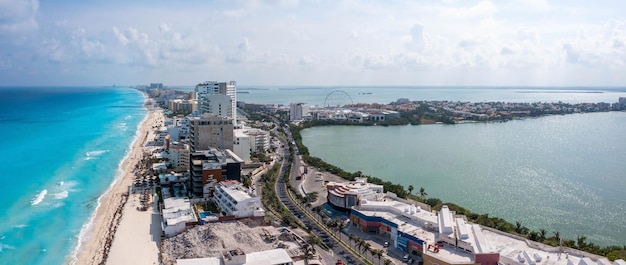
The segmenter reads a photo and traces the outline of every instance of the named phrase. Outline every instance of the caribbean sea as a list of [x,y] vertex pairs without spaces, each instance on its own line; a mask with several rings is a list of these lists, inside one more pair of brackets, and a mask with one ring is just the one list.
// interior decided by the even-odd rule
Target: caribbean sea
[[60,264],[69,263],[80,242],[80,238],[88,233],[88,225],[99,198],[120,175],[119,165],[136,135],[137,127],[146,114],[143,104],[144,99],[141,93],[131,88],[111,87],[1,87],[0,92],[0,168],[0,219],[0,264]]

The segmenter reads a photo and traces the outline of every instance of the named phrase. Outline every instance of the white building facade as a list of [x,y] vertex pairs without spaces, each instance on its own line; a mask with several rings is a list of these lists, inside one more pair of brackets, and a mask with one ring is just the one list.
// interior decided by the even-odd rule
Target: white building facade
[[307,117],[310,118],[310,114],[309,105],[305,103],[294,103],[290,104],[290,121],[294,121],[305,120]]
[[234,136],[233,151],[241,158],[245,161],[249,161],[252,153],[262,152],[266,152],[270,147],[271,142],[270,133],[266,131],[260,129],[250,128],[244,129],[234,129]]
[[165,198],[163,203],[162,216],[162,230],[167,237],[172,237],[186,231],[187,223],[193,222],[197,222],[196,218],[189,199],[185,198]]
[[225,99],[218,97],[213,97],[210,95],[224,95],[229,97],[230,101],[227,106],[223,106],[231,110],[227,112],[224,109],[223,113],[228,113],[229,117],[233,120],[233,124],[237,124],[236,93],[236,81],[223,82],[211,81],[207,81],[196,85],[195,94],[197,101],[197,108],[200,113],[210,113],[211,109],[221,104],[226,104]]
[[232,180],[228,181],[223,181],[219,183],[215,189],[213,200],[217,206],[221,209],[222,213],[227,216],[235,216],[235,218],[260,217],[264,216],[264,211],[261,207],[261,202],[260,197],[254,196],[250,190],[237,181]]
[[187,169],[189,168],[190,150],[189,145],[184,143],[176,142],[171,143],[168,151],[169,153],[169,162],[174,168]]

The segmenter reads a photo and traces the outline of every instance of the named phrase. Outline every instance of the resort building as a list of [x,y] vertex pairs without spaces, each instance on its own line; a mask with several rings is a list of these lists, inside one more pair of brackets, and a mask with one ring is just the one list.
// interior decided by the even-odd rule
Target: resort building
[[169,110],[173,112],[174,113],[186,113],[188,114],[196,111],[197,109],[197,104],[196,102],[192,100],[180,99],[173,99],[168,102],[169,104]]
[[363,199],[374,200],[379,200],[384,197],[383,190],[383,186],[374,184],[368,183],[366,178],[356,178],[356,181],[344,183],[330,182],[326,184],[328,204],[341,211],[350,211],[351,207],[357,205],[359,201]]
[[200,150],[204,150],[213,147],[232,150],[233,146],[233,133],[234,127],[232,118],[213,115],[202,115],[204,116],[190,118],[189,135],[191,151]]
[[[454,265],[469,264],[496,265],[500,264],[517,265],[611,265],[610,261],[604,257],[598,256],[572,249],[548,246],[497,230],[468,222],[465,216],[457,214],[444,205],[439,212],[429,211],[429,206],[420,203],[399,198],[393,193],[387,192],[385,197],[380,200],[360,199],[357,204],[350,209],[350,223],[366,233],[378,234],[388,238],[389,246],[418,258],[422,260],[424,265]],[[612,264],[617,265],[623,264],[624,260],[618,260]]]
[[268,131],[258,129],[250,128],[244,129],[234,129],[234,136],[233,151],[240,157],[245,161],[250,161],[250,156],[252,153],[263,152],[267,151],[270,147],[270,135]]
[[226,251],[219,257],[218,257],[187,259],[180,259],[176,260],[176,265],[292,265],[295,263],[286,250],[278,247],[277,249],[255,252],[247,254],[240,249]]
[[162,232],[168,237],[174,236],[186,231],[188,225],[189,226],[195,225],[197,219],[189,199],[185,198],[178,198],[173,197],[169,198],[164,198],[163,203],[163,207],[161,211],[162,215]]
[[221,149],[213,148],[211,149],[192,152],[190,156],[190,172],[191,176],[190,185],[192,193],[197,197],[209,198],[212,194],[215,187],[218,183],[224,180],[241,180],[241,165],[244,161],[231,151]]
[[[218,104],[226,104],[226,99],[211,96],[214,95],[224,95],[230,98],[228,105],[224,105],[224,113],[229,113],[229,116],[232,120],[233,124],[237,124],[236,91],[236,81],[227,82],[207,81],[196,85],[195,90],[199,114],[210,113],[216,109]],[[226,111],[225,109],[230,109],[230,111]]]
[[154,89],[163,89],[164,87],[162,83],[150,83],[149,88]]
[[466,222],[464,218],[458,217],[445,206],[436,214],[432,212],[423,210],[418,206],[405,203],[399,200],[393,200],[393,195],[388,199],[377,201],[361,200],[359,205],[353,207],[350,218],[351,222],[365,232],[386,235],[389,239],[390,245],[404,252],[423,257],[424,264],[431,265],[437,264],[441,265],[464,264],[498,265],[499,253],[493,250],[489,244],[485,242],[480,226]]
[[356,122],[360,123],[368,121],[370,117],[369,114],[361,112],[355,112],[352,112],[347,115],[347,120],[351,122]]
[[369,115],[369,120],[373,122],[386,121],[387,121],[399,118],[400,116],[399,112],[395,111],[387,110],[366,110]]
[[367,109],[352,110],[350,109],[324,109],[315,111],[313,114],[316,120],[330,120],[360,122],[380,122],[387,121],[395,119],[400,118],[399,112],[391,110]]
[[311,118],[309,107],[309,105],[305,103],[291,103],[289,109],[290,121],[297,121],[306,120]]
[[168,151],[168,155],[169,161],[171,165],[174,169],[174,171],[180,172],[181,171],[185,171],[189,169],[190,149],[188,144],[183,143],[179,142],[172,142],[169,146]]
[[213,195],[213,202],[221,209],[223,216],[233,216],[237,219],[241,218],[258,217],[262,218],[264,215],[264,211],[261,207],[261,202],[260,197],[256,196],[253,191],[243,186],[239,181],[233,180],[220,182],[215,188],[215,191]]

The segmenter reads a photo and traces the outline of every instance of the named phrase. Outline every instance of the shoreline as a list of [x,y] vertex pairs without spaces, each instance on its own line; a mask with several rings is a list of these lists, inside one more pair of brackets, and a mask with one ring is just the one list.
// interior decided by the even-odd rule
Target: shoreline
[[[292,126],[291,129],[294,138],[297,134],[300,139],[296,140],[300,149],[300,153],[304,158],[305,154],[300,146],[305,147],[306,149],[306,155],[312,158],[318,159],[322,163],[336,168],[348,174],[354,175],[357,171],[352,172],[345,170],[341,167],[336,165],[337,161],[330,163],[325,161],[328,161],[319,156],[315,156],[308,152],[308,146],[305,145],[302,137],[301,132],[305,130],[317,127],[321,128],[325,127],[340,126],[354,126],[352,125],[315,125],[315,124],[309,127],[303,126],[296,126],[297,129],[295,131]],[[515,227],[515,220],[501,218],[501,216],[489,216],[492,212],[483,211],[482,213],[470,209],[449,199],[444,200],[426,195],[427,198],[432,199],[437,199],[444,204],[452,204],[461,208],[473,214],[480,216],[486,216],[490,218],[497,219],[501,219],[508,223],[511,227]],[[576,236],[580,236],[584,237],[588,241],[584,242],[590,244],[594,244],[602,248],[606,248],[614,246],[621,246],[621,242],[612,242],[608,243],[601,241],[597,241],[597,237],[594,238],[595,234],[592,234],[592,236],[587,235],[579,235],[567,235],[563,236],[563,241],[568,240],[574,242],[571,240],[576,240]],[[366,177],[370,177],[393,185],[400,185],[401,189],[406,189],[404,185],[400,184],[397,179],[392,180],[373,175],[372,175]],[[611,111],[607,112],[600,112],[578,113],[574,113],[572,114],[585,115],[603,114],[606,115],[623,114],[623,111]],[[531,232],[535,232],[539,233],[540,230],[545,230],[545,225],[544,227],[536,226],[532,229],[529,228],[522,225],[523,229],[524,227],[530,230],[521,236],[529,236],[528,233]],[[563,116],[561,115],[544,115],[537,117],[533,117],[533,119],[537,119],[552,116]],[[559,232],[558,228],[555,230],[549,229],[548,233],[551,235],[555,232]],[[340,176],[336,172],[335,174],[345,180],[350,180],[350,179]],[[418,195],[414,192],[410,193],[412,196],[419,197]],[[317,167],[317,166],[308,163],[310,161],[306,161],[307,164]],[[571,230],[565,230],[568,231],[578,231],[573,229]],[[367,174],[362,172],[364,176]],[[420,126],[418,125],[410,125],[413,126]],[[411,184],[415,186],[415,183]],[[417,185],[416,188],[420,188]],[[486,123],[491,123],[489,122],[483,122]],[[589,253],[598,254],[591,252]],[[586,238],[588,236],[591,238]]]
[[143,148],[146,143],[147,133],[152,130],[152,122],[154,119],[155,111],[148,108],[149,96],[143,92],[140,92],[144,98],[143,106],[147,111],[145,116],[142,121],[138,124],[135,136],[128,149],[127,153],[118,165],[118,170],[113,180],[108,188],[98,199],[97,206],[88,220],[82,227],[78,237],[76,246],[69,256],[69,264],[103,264],[106,260],[118,225],[122,218],[122,209],[128,199],[128,188],[132,183],[134,176],[134,169],[143,154]]

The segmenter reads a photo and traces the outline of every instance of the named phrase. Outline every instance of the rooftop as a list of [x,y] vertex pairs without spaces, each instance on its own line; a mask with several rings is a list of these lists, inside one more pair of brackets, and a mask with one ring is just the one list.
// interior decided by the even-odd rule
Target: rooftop
[[227,194],[236,201],[239,202],[246,200],[251,198],[251,197],[248,193],[247,189],[242,186],[238,181],[234,180],[231,180],[227,181],[222,181],[218,187],[219,188],[224,192]]
[[189,199],[185,198],[180,198],[173,197],[169,198],[164,198],[164,208],[162,212],[164,221],[167,225],[173,225],[182,222],[192,222],[197,221]]
[[[293,263],[293,259],[289,255],[285,249],[279,248],[278,249],[274,249],[246,254],[242,252],[241,254],[246,256],[245,263],[238,263],[244,265],[265,265],[282,264],[286,264]],[[182,259],[175,260],[177,265],[222,265],[220,258],[216,257],[211,257],[209,258]]]
[[[622,259],[612,263],[606,258],[576,250],[549,246],[490,228],[467,222],[464,216],[456,215],[445,206],[438,214],[423,210],[400,199],[399,200],[387,198],[379,201],[362,200],[360,206],[354,206],[352,210],[368,216],[377,216],[397,225],[400,232],[417,237],[426,243],[424,250],[429,255],[453,263],[463,263],[474,262],[474,253],[500,253],[500,262],[506,264],[553,265],[626,265]],[[436,252],[428,250],[428,245],[443,242]],[[461,249],[465,247],[468,251]]]

